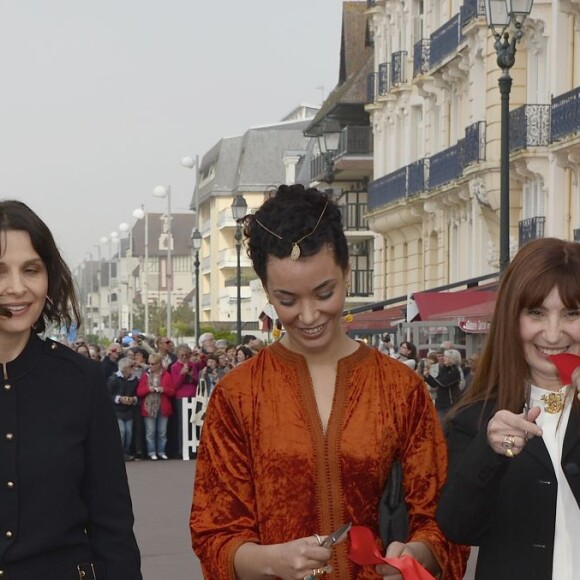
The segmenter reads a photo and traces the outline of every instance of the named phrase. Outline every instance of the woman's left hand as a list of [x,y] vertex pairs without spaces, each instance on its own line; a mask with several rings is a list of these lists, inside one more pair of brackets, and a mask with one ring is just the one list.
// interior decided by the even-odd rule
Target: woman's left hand
[[[385,557],[390,558],[399,558],[405,556],[409,556],[421,564],[426,569],[435,576],[440,572],[438,564],[429,547],[423,542],[415,542],[403,543],[394,541],[390,544],[386,550]],[[375,567],[376,572],[383,577],[383,580],[402,580],[402,576],[399,570],[387,564],[380,564]]]

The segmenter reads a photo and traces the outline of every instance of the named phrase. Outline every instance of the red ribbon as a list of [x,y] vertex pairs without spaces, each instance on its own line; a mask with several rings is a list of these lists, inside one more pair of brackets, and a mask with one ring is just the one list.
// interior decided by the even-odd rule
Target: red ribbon
[[363,526],[353,526],[350,530],[349,534],[350,538],[350,544],[348,558],[358,565],[363,566],[382,564],[387,564],[399,570],[404,580],[434,580],[433,576],[415,560],[409,556],[405,556],[398,558],[386,558],[381,555],[374,541],[373,535],[370,529]]
[[561,353],[563,354],[550,355],[547,357],[556,367],[562,384],[567,385],[572,383],[572,375],[574,371],[580,364],[580,356],[569,353]]

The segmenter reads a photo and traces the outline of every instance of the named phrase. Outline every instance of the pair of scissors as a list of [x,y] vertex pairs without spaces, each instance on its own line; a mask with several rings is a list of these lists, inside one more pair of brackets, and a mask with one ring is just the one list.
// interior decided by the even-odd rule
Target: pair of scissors
[[[321,541],[319,536],[316,533],[315,535],[319,541],[320,546],[330,549],[350,530],[352,523],[347,523],[328,535],[325,539]],[[319,577],[331,572],[333,568],[332,566],[327,564],[326,566],[312,570],[312,574],[305,575],[304,580],[315,580]]]
[[328,548],[332,547],[336,543],[350,530],[352,524],[350,522],[340,527],[336,530],[330,534],[322,541],[321,546]]

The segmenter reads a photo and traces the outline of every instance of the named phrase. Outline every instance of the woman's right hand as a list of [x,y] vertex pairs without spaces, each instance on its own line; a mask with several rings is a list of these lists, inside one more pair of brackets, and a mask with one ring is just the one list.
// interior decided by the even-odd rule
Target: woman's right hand
[[320,546],[315,536],[309,536],[281,544],[271,546],[273,553],[273,568],[274,576],[287,580],[303,580],[305,576],[312,574],[315,569],[324,568],[327,564],[331,556],[331,550]]
[[316,570],[326,566],[331,556],[331,550],[320,545],[316,537],[312,535],[285,543],[268,545],[260,545],[252,543],[246,543],[241,545],[236,552],[234,565],[237,577],[242,578],[253,578],[276,577],[285,580],[302,580]]
[[542,430],[535,422],[541,411],[540,407],[534,407],[528,411],[527,420],[523,413],[515,414],[506,410],[501,410],[496,413],[488,423],[487,432],[487,438],[490,445],[495,452],[504,456],[509,456],[508,447],[514,456],[520,453],[529,439],[534,436],[542,436]]

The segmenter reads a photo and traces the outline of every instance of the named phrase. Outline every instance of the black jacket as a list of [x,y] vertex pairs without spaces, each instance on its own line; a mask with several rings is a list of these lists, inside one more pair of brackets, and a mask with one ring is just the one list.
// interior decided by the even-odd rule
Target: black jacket
[[0,569],[9,580],[79,580],[78,564],[93,562],[99,580],[141,580],[139,552],[133,532],[133,515],[117,421],[100,365],[55,342],[42,340],[34,335],[18,358],[4,366],[4,376],[0,391]]
[[461,377],[459,369],[456,365],[446,365],[440,364],[438,374],[436,378],[429,375],[426,379],[427,383],[433,388],[437,388],[437,395],[435,405],[437,410],[443,410],[451,408],[455,404],[459,398],[461,393],[460,388],[460,383]]
[[[462,411],[452,419],[448,431],[449,461],[449,475],[438,505],[437,518],[440,527],[452,542],[480,546],[475,579],[480,580],[512,580],[516,579],[551,580],[552,570],[557,490],[557,480],[549,454],[542,439],[536,437],[527,442],[522,452],[512,459],[495,453],[487,442],[486,429],[493,412],[491,403],[484,409],[483,403],[478,403]],[[578,401],[574,401],[563,444],[562,467],[576,499],[580,506],[580,412]],[[482,428],[477,427],[482,409],[484,420]]]
[[119,419],[126,420],[131,420],[134,416],[134,405],[127,405],[115,402],[116,398],[122,396],[136,397],[136,390],[138,383],[137,377],[132,377],[127,379],[116,373],[108,378],[108,388],[114,403],[116,415]]

